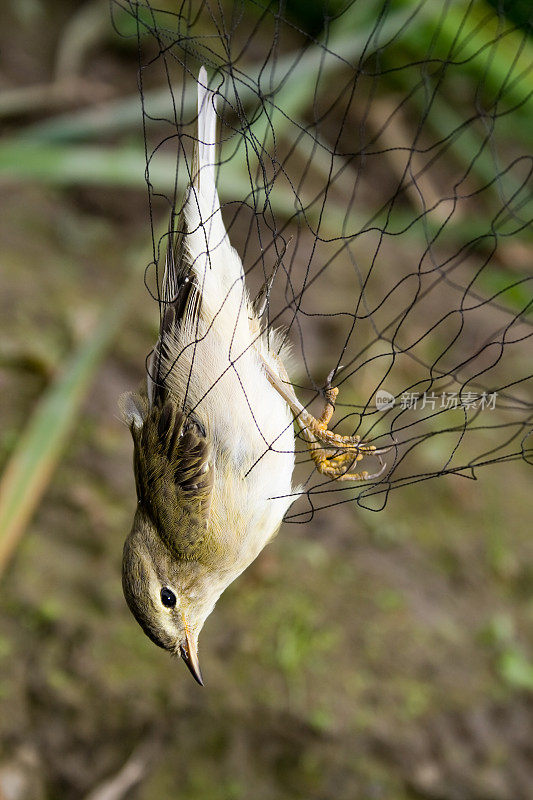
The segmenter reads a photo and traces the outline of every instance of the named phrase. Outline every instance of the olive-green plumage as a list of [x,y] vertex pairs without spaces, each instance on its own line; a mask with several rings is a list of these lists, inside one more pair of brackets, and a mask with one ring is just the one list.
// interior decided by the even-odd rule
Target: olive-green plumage
[[171,399],[152,405],[141,429],[131,428],[134,444],[134,470],[139,504],[157,528],[164,543],[176,558],[186,560],[201,559],[203,543],[206,537],[213,480],[213,473],[209,463],[209,445],[198,424],[179,410]]

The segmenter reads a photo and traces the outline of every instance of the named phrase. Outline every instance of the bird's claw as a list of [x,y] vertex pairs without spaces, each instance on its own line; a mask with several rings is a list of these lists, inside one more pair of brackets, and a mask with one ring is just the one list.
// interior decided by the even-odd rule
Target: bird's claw
[[377,472],[371,473],[365,470],[360,472],[350,472],[349,469],[356,463],[363,459],[364,453],[359,452],[355,453],[347,451],[333,456],[328,456],[326,451],[322,448],[314,449],[310,449],[311,455],[318,471],[334,480],[341,482],[348,481],[363,481],[374,480],[380,477],[386,469],[386,464],[378,454],[378,457],[381,467]]
[[[320,473],[339,481],[359,481],[376,479],[385,471],[386,466],[380,458],[392,448],[379,448],[361,440],[360,435],[344,436],[327,429],[333,415],[339,390],[331,386],[331,382],[340,367],[333,370],[326,379],[325,394],[326,402],[321,415],[317,418],[311,415],[301,404],[294,391],[282,362],[278,359],[278,371],[274,370],[269,362],[263,359],[266,374],[270,382],[290,407],[300,428],[300,434],[307,443],[313,460],[317,469]],[[351,465],[370,455],[376,456],[382,465],[381,469],[375,473],[362,472],[353,474],[348,471]],[[336,451],[333,455],[327,451]]]
[[[382,461],[381,456],[389,452],[391,448],[378,448],[374,445],[361,441],[360,435],[345,436],[332,432],[327,428],[334,412],[336,399],[340,390],[331,386],[331,382],[339,367],[331,371],[327,377],[325,389],[326,404],[321,414],[317,419],[308,413],[300,414],[300,418],[306,427],[302,429],[302,433],[308,444],[311,456],[318,472],[338,481],[363,481],[376,479],[382,475],[386,468],[386,464]],[[382,466],[376,473],[370,473],[368,471],[354,472],[348,470],[367,455],[376,456]],[[328,448],[342,451],[332,455],[328,454]]]

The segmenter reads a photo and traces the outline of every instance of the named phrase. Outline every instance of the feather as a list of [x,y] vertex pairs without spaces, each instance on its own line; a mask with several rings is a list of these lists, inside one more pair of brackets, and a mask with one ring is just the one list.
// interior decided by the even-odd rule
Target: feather
[[[220,203],[216,186],[216,155],[217,139],[216,135],[217,117],[217,95],[207,87],[207,76],[206,69],[201,67],[198,79],[198,125],[196,155],[193,166],[192,190],[198,192],[202,199],[198,199],[202,215],[205,211],[205,216],[202,220],[203,225],[208,225],[209,232],[218,230],[223,239],[226,235],[220,210]],[[207,235],[208,247],[214,244]]]
[[169,401],[152,408],[141,429],[132,424],[131,430],[134,442],[134,467],[138,499],[145,512],[157,527],[164,542],[177,556],[185,559],[193,558],[205,535],[209,516],[213,481],[213,471],[210,464],[210,448],[201,428],[192,418],[188,418]]
[[192,269],[197,278],[204,303],[212,310],[224,300],[224,296],[238,281],[241,294],[244,276],[241,260],[231,245],[223,222],[216,184],[217,143],[217,94],[207,86],[207,72],[202,66],[198,80],[198,122],[197,143],[193,160],[192,177],[183,208],[186,233],[183,243]]
[[[206,367],[219,365],[218,373],[227,369],[228,360],[250,348],[249,303],[244,284],[244,274],[241,260],[231,244],[223,222],[216,184],[217,142],[217,94],[209,88],[206,70],[202,66],[197,81],[198,104],[197,135],[189,183],[177,222],[173,213],[170,220],[164,274],[161,291],[161,318],[159,339],[148,360],[147,393],[150,407],[157,402],[163,403],[170,392],[180,399],[180,389],[190,386],[194,358],[198,356],[198,343],[212,330],[210,341],[202,345],[206,353],[214,351],[216,355],[202,359]],[[204,387],[211,384],[209,377],[201,375]]]

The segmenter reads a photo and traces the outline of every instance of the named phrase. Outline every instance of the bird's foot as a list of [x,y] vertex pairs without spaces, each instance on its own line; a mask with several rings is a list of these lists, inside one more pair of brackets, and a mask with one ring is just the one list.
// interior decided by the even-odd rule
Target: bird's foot
[[[268,363],[264,361],[265,371],[270,382],[288,404],[295,416],[302,438],[307,442],[311,456],[319,472],[338,481],[364,481],[378,478],[385,471],[386,467],[381,458],[390,448],[379,449],[374,445],[361,441],[360,435],[344,436],[329,430],[328,425],[333,415],[339,389],[330,385],[336,369],[330,373],[326,381],[325,393],[326,403],[321,415],[317,418],[310,414],[302,405],[295,394],[284,367],[280,360],[278,366],[280,375],[276,373]],[[365,471],[352,473],[348,471],[353,464],[361,460],[366,454],[377,457],[381,465],[379,472],[371,473]],[[330,451],[336,451],[332,455]]]
[[[318,471],[334,480],[341,481],[362,481],[375,479],[383,473],[386,467],[380,456],[388,452],[390,448],[379,449],[375,446],[361,441],[360,435],[345,436],[332,432],[327,428],[334,412],[336,399],[340,389],[330,386],[335,370],[327,376],[325,391],[326,403],[321,415],[317,419],[306,411],[300,412],[298,420],[306,424],[302,429],[302,433],[308,444],[311,456]],[[364,455],[374,455],[378,458],[382,466],[378,472],[370,473],[368,471],[354,472],[349,471],[352,466],[363,459]],[[328,453],[328,449],[334,449],[341,452],[332,455]]]
[[[349,471],[352,466],[363,459],[365,452],[344,451],[335,455],[328,455],[327,451],[319,446],[309,443],[310,453],[318,472],[332,479],[340,482],[345,481],[366,481],[376,479],[382,475],[386,468],[386,463],[383,462],[380,455],[376,456],[380,462],[381,468],[377,472],[371,473],[365,470],[360,472],[351,472]],[[376,454],[374,449],[371,454]]]

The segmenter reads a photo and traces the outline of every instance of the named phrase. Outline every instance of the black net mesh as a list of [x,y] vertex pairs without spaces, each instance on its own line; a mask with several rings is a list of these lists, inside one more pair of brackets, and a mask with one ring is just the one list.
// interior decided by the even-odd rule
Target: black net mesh
[[302,498],[288,511],[287,521],[306,521],[319,510],[348,501],[379,511],[395,488],[449,474],[475,480],[483,467],[520,459],[533,463],[531,378],[531,283],[527,256],[530,237],[532,159],[528,152],[526,112],[532,86],[530,25],[526,8],[514,3],[511,16],[503,3],[363,0],[323,3],[189,2],[154,5],[117,0],[111,4],[114,26],[121,36],[138,37],[140,86],[154,257],[147,271],[147,286],[157,299],[169,210],[179,206],[190,174],[196,119],[196,76],[203,63],[218,94],[219,138],[218,186],[228,235],[243,261],[252,297],[279,263],[267,308],[268,324],[283,329],[294,350],[290,374],[300,400],[319,414],[327,373],[336,368],[334,383],[340,389],[332,428],[342,434],[356,434],[380,447],[391,446],[382,476],[356,485],[331,481],[315,471],[303,441],[297,446]]

